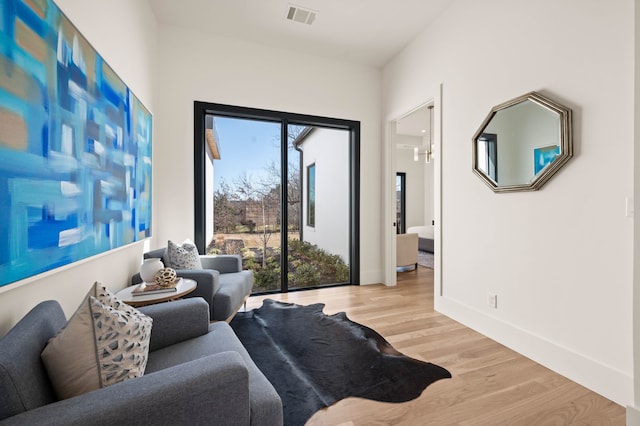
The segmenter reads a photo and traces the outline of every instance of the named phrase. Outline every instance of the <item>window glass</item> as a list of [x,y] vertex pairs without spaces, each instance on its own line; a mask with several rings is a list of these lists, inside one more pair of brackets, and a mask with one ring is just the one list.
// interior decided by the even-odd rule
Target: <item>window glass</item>
[[308,167],[307,172],[308,179],[307,180],[307,192],[308,196],[307,198],[308,202],[307,209],[307,225],[313,227],[315,226],[315,204],[316,200],[315,195],[315,164],[313,164]]

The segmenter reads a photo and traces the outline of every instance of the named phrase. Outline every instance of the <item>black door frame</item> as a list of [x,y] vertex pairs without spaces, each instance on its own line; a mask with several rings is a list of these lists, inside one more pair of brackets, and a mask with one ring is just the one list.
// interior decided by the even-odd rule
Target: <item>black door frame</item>
[[[206,203],[206,162],[205,115],[212,115],[281,123],[281,163],[283,167],[281,186],[281,223],[288,223],[287,197],[288,185],[286,170],[288,162],[288,128],[289,124],[348,130],[350,135],[350,171],[349,175],[350,195],[349,209],[350,221],[349,251],[350,255],[350,282],[345,284],[359,285],[360,257],[359,237],[360,197],[360,122],[356,121],[244,107],[198,101],[194,101],[194,239],[199,252],[204,253],[206,246],[205,236],[206,224],[206,216],[204,210]],[[287,256],[281,256],[281,292],[288,292],[287,271]],[[282,254],[288,252],[287,236],[282,234],[281,243]],[[281,227],[281,233],[287,233],[286,227]],[[299,290],[311,289],[314,287],[307,287]]]

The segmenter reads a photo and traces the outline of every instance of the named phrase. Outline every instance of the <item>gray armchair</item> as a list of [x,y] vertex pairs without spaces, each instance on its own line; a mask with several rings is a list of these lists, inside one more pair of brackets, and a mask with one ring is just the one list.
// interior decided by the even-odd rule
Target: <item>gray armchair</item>
[[[185,297],[202,297],[209,305],[211,319],[215,321],[230,321],[244,303],[251,292],[254,280],[252,271],[242,269],[242,259],[240,255],[200,255],[203,270],[196,270],[176,269],[178,276],[195,280],[197,284],[196,290]],[[165,265],[169,264],[166,258],[166,247],[145,253],[143,258],[161,258]],[[131,285],[142,283],[139,273],[132,276]]]
[[35,306],[0,342],[0,425],[30,425],[45,424],[88,425],[209,424],[223,422],[228,425],[282,425],[282,403],[274,388],[256,366],[228,324],[220,322],[209,325],[208,305],[202,299],[190,299],[139,308],[154,319],[153,323],[147,367],[144,376],[119,383],[64,400],[57,400],[40,355],[47,343],[66,323],[65,315],[57,301],[47,301]]

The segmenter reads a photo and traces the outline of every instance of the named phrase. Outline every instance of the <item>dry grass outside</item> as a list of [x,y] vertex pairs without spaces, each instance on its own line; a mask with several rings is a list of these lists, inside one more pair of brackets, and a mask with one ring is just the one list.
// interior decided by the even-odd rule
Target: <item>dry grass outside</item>
[[[227,234],[219,233],[215,235],[214,239],[216,240],[220,239],[227,240],[243,240],[245,248],[250,248],[263,249],[263,235],[257,231],[256,233],[233,233]],[[280,248],[282,240],[280,232],[275,232],[270,234],[267,246],[273,248]],[[299,239],[299,232],[288,232],[288,239]]]

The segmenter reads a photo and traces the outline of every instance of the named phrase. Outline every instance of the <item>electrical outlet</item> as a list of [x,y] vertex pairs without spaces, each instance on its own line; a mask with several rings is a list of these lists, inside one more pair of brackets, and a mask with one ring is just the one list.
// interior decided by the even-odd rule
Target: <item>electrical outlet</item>
[[488,292],[487,299],[487,305],[492,308],[497,309],[497,294],[489,293]]

